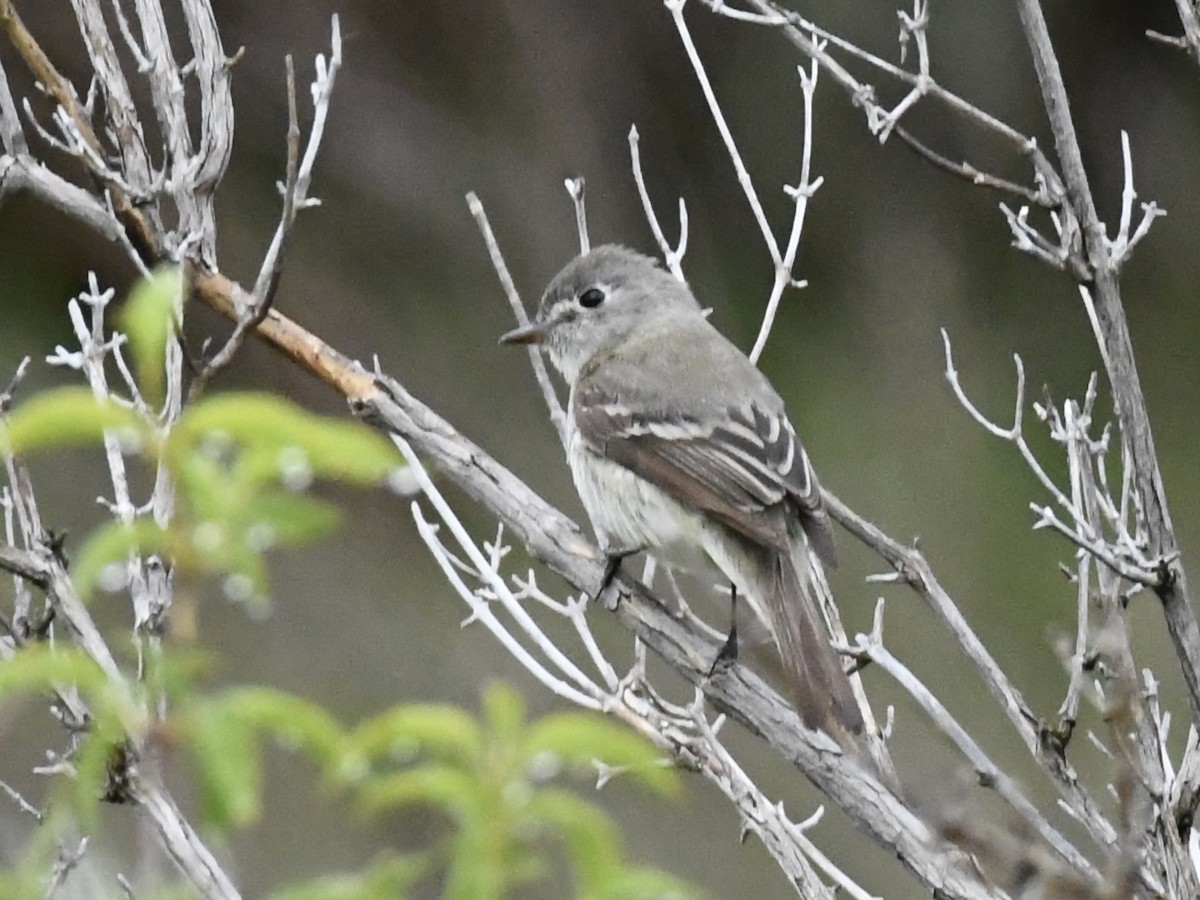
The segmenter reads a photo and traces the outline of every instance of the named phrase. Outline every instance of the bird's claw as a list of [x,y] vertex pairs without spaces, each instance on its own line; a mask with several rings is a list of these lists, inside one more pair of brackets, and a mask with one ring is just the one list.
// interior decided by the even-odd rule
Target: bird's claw
[[[604,550],[605,560],[605,565],[600,584],[591,599],[595,602],[603,602],[602,597],[611,585],[619,571],[622,561],[626,558],[640,552],[640,548],[624,548],[620,549],[608,549]],[[610,604],[605,603],[606,608],[616,609],[616,601]]]

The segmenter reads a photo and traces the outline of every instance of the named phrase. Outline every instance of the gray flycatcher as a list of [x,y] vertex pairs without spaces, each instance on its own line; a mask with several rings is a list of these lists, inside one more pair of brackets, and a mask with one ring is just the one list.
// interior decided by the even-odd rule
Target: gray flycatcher
[[837,736],[861,734],[864,721],[847,675],[831,645],[813,597],[813,554],[828,565],[836,565],[832,532],[815,475],[776,391],[749,359],[711,325],[688,287],[647,257],[620,246],[605,245],[574,259],[550,282],[533,323],[503,335],[502,344],[542,344],[569,387],[567,454],[575,484],[610,563],[602,590],[622,557],[644,549],[689,569],[709,562],[722,572],[773,634],[804,723]]

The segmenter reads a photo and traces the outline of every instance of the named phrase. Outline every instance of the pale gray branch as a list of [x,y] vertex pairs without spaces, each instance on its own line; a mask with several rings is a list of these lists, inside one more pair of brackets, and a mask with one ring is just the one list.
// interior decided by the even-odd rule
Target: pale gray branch
[[926,685],[884,645],[880,625],[880,617],[877,612],[876,627],[871,635],[862,637],[849,649],[882,667],[912,697],[941,732],[950,739],[972,766],[979,783],[993,789],[1069,866],[1099,887],[1101,873],[1058,830],[1053,827],[1030,801],[1011,777],[997,766]]
[[1039,0],[1018,0],[1018,11],[1030,49],[1060,161],[1068,205],[1079,222],[1083,239],[1082,254],[1091,276],[1090,288],[1101,346],[1124,439],[1128,447],[1148,535],[1151,554],[1159,559],[1163,574],[1156,590],[1163,604],[1166,621],[1185,680],[1193,721],[1200,721],[1200,627],[1197,622],[1169,511],[1150,423],[1120,293],[1118,274],[1090,187],[1059,64]]
[[[469,208],[481,232],[491,260],[518,326],[522,327],[529,324],[529,319],[499,247],[481,201],[473,191],[466,196]],[[558,398],[538,346],[529,346],[528,355],[538,384],[560,443],[565,445],[567,430],[564,410]]]

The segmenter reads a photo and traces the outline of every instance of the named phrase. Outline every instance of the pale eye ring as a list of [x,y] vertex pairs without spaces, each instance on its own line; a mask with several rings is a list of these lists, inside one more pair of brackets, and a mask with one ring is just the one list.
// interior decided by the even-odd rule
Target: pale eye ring
[[585,308],[594,308],[600,305],[605,299],[605,292],[599,288],[593,287],[588,289],[579,295],[578,300],[579,304]]

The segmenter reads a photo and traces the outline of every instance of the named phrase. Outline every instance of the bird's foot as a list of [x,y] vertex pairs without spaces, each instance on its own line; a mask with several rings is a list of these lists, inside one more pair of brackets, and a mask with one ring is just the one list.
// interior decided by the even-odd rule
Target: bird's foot
[[735,663],[738,657],[739,643],[737,625],[737,591],[735,586],[731,585],[731,615],[729,632],[725,641],[719,650],[708,671],[708,677],[711,678],[725,671]]
[[604,550],[605,560],[605,565],[600,584],[592,597],[593,602],[599,602],[610,610],[616,609],[616,597],[609,604],[603,601],[604,594],[612,584],[620,568],[622,561],[626,558],[637,554],[642,548],[608,548]]

